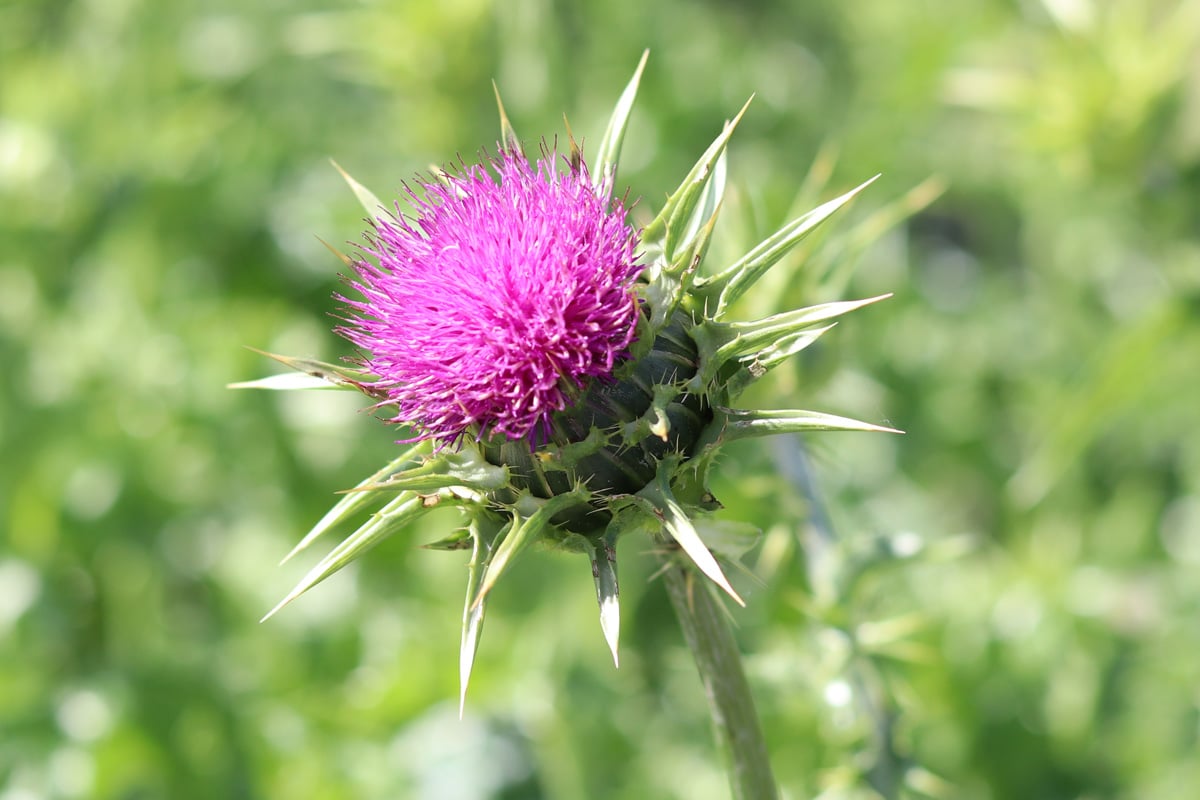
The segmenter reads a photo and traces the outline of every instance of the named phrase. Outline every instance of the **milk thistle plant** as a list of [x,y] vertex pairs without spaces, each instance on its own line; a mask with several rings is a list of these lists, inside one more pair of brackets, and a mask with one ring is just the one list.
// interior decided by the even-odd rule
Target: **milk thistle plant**
[[288,389],[336,386],[362,392],[402,433],[398,456],[345,495],[296,546],[289,558],[352,516],[376,506],[370,517],[318,562],[267,617],[436,506],[461,508],[465,525],[429,547],[470,553],[461,635],[460,708],[465,697],[490,594],[515,561],[538,544],[588,557],[598,599],[600,625],[616,664],[620,621],[616,542],[621,536],[646,535],[663,563],[662,576],[703,680],[737,798],[775,797],[775,786],[738,653],[718,592],[744,604],[725,572],[751,545],[743,525],[716,517],[720,504],[709,490],[709,473],[723,444],[798,430],[891,430],[811,410],[738,408],[741,391],[829,330],[835,318],[881,298],[823,304],[751,321],[729,320],[730,307],[784,255],[867,184],[788,223],[734,262],[712,269],[703,264],[724,192],[726,146],[745,108],[727,125],[647,225],[637,232],[614,190],[624,134],[645,62],[644,55],[588,164],[568,128],[569,150],[562,154],[544,143],[535,158],[526,152],[500,104],[502,137],[495,154],[415,181],[401,202],[386,206],[348,174],[347,180],[371,216],[371,228],[353,256],[338,253],[348,272],[340,333],[361,352],[349,367],[272,355],[304,375],[277,376],[239,386]]

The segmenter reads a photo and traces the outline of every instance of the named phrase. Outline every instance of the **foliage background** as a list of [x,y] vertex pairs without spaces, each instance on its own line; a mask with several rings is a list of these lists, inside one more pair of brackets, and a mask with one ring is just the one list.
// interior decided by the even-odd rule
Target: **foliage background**
[[[767,532],[737,621],[779,776],[789,798],[1190,798],[1200,783],[1200,316],[1200,3],[1159,0],[823,0],[735,4],[454,0],[446,3],[18,0],[0,5],[0,585],[0,798],[723,798],[727,790],[713,751],[698,682],[641,542],[622,543],[625,643],[619,672],[606,659],[586,563],[546,553],[527,559],[494,599],[465,722],[454,719],[462,558],[416,548],[454,520],[444,515],[387,544],[262,627],[256,623],[306,567],[275,564],[334,497],[389,456],[392,435],[342,394],[274,395],[228,392],[224,384],[272,371],[243,345],[334,360],[347,350],[328,330],[338,266],[315,239],[356,240],[363,214],[327,160],[332,156],[382,195],[430,164],[471,157],[498,136],[489,80],[495,77],[523,137],[555,136],[565,110],[576,133],[594,139],[644,47],[651,50],[622,176],[647,215],[749,94],[758,95],[730,150],[732,190],[715,255],[732,255],[798,210],[884,172],[811,255],[784,263],[741,311],[747,316],[832,297],[896,292],[892,300],[857,313],[752,398],[763,405],[817,408],[904,427],[906,437],[835,434],[735,450],[716,488],[731,518],[752,519]],[[904,201],[920,211],[909,220],[883,225]]]

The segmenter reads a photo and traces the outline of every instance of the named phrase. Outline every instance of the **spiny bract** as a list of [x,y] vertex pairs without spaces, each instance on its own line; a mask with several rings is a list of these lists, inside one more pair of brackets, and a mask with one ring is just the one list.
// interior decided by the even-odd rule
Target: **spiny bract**
[[801,240],[867,184],[792,220],[729,266],[699,275],[724,191],[725,147],[745,107],[714,141],[656,215],[637,235],[627,227],[624,208],[610,199],[627,123],[646,56],[618,101],[589,172],[573,139],[563,172],[552,153],[530,164],[501,106],[501,154],[487,164],[439,175],[408,195],[416,217],[387,211],[359,182],[346,178],[374,220],[362,259],[340,255],[362,300],[343,298],[349,313],[341,332],[366,352],[356,369],[273,355],[308,376],[278,376],[240,386],[288,389],[330,385],[363,391],[412,432],[402,453],[336,504],[288,556],[301,552],[326,531],[382,498],[388,501],[318,563],[268,616],[437,504],[461,507],[468,525],[430,548],[471,550],[460,656],[462,698],[465,694],[490,591],[516,558],[537,541],[587,555],[592,563],[602,628],[616,661],[619,620],[615,540],[630,531],[643,531],[687,560],[741,604],[717,559],[736,526],[712,517],[718,505],[707,489],[707,475],[719,447],[732,440],[812,429],[891,430],[812,411],[738,409],[733,402],[745,387],[828,331],[833,318],[882,298],[823,304],[751,321],[726,320],[729,306]]

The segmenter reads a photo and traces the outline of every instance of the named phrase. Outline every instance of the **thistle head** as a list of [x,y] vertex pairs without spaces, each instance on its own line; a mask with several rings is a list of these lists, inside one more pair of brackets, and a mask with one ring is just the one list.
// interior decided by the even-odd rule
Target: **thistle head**
[[389,421],[412,428],[413,439],[452,444],[462,438],[546,441],[552,415],[566,408],[593,378],[609,378],[633,339],[637,316],[635,237],[622,204],[610,200],[608,186],[594,187],[580,162],[557,164],[553,151],[531,164],[520,151],[501,150],[500,156],[408,189],[412,218],[398,207],[395,214],[377,216],[350,284],[362,299],[341,298],[350,314],[339,332],[366,353],[361,366],[377,377],[368,383],[394,412]]
[[651,221],[636,234],[628,224],[625,207],[611,198],[624,135],[645,57],[614,109],[588,172],[572,138],[570,156],[558,164],[553,151],[529,162],[501,106],[502,146],[497,157],[418,184],[390,214],[362,185],[346,176],[374,220],[358,259],[339,254],[352,273],[342,334],[363,353],[355,369],[275,355],[310,378],[300,382],[279,377],[244,385],[275,389],[331,384],[367,393],[394,423],[410,428],[409,447],[342,499],[300,542],[293,555],[333,528],[383,500],[382,506],[308,573],[275,611],[436,505],[455,505],[464,511],[467,526],[426,547],[470,551],[460,667],[465,692],[489,594],[514,561],[537,543],[584,554],[591,560],[603,631],[616,659],[619,624],[616,540],[632,532],[648,533],[662,550],[692,566],[740,603],[721,563],[736,560],[753,542],[742,525],[713,516],[719,505],[708,489],[708,473],[721,446],[739,439],[815,429],[891,430],[855,420],[800,409],[746,409],[735,406],[741,391],[828,331],[836,317],[881,298],[820,304],[746,322],[727,318],[731,305],[788,252],[867,184],[794,219],[732,263],[705,270],[704,261],[724,192],[725,149],[742,113],[721,132]]

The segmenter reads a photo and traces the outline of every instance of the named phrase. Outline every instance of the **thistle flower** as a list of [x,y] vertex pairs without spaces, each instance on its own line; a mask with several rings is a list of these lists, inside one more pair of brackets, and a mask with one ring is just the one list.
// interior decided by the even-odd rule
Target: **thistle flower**
[[[379,216],[365,253],[371,261],[356,262],[357,280],[350,283],[363,300],[342,299],[353,312],[348,324],[338,331],[369,354],[362,366],[379,378],[368,385],[384,394],[382,404],[396,408],[391,422],[413,426],[419,439],[453,443],[469,432],[476,441],[492,438],[547,440],[552,413],[562,411],[593,377],[608,378],[632,341],[639,306],[632,283],[640,270],[634,259],[635,234],[625,221],[625,208],[609,202],[608,187],[593,187],[580,161],[559,172],[552,152],[532,166],[519,151],[504,150],[498,159],[420,186],[421,193],[408,191],[416,216],[411,222],[398,207],[396,216]],[[496,182],[487,174],[487,165],[497,173]]]
[[690,565],[740,604],[722,566],[747,550],[745,527],[713,515],[720,505],[708,490],[708,474],[719,448],[738,439],[814,429],[891,430],[813,411],[741,409],[734,404],[742,390],[830,329],[833,318],[882,298],[822,304],[748,322],[727,319],[731,305],[803,238],[862,190],[867,183],[788,223],[724,269],[702,269],[724,191],[725,148],[745,108],[726,126],[652,220],[637,235],[627,226],[625,208],[611,200],[624,134],[646,57],[618,101],[589,172],[573,139],[562,169],[551,152],[531,164],[500,105],[503,138],[498,157],[409,190],[410,218],[398,204],[390,214],[364,186],[345,176],[374,219],[361,260],[338,254],[354,276],[350,284],[362,299],[342,298],[349,314],[340,332],[366,353],[355,369],[283,356],[271,356],[308,376],[277,376],[239,386],[291,389],[333,385],[364,392],[415,433],[395,459],[348,493],[300,542],[289,557],[381,498],[391,498],[317,564],[268,616],[436,505],[457,505],[465,514],[467,526],[426,547],[471,551],[461,642],[460,677],[464,697],[489,594],[514,561],[536,543],[584,554],[591,560],[603,631],[616,662],[619,625],[616,539],[634,532],[647,533],[675,561]]

